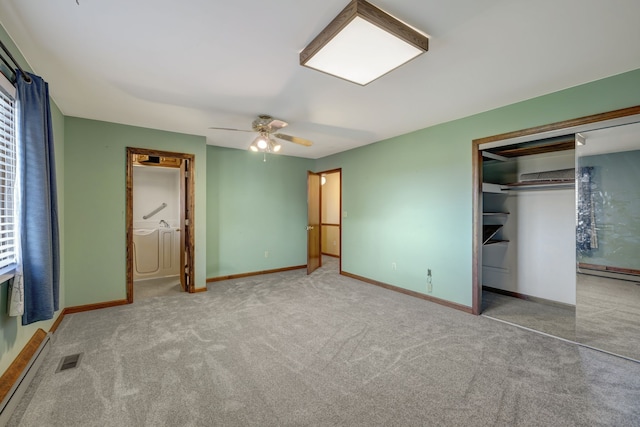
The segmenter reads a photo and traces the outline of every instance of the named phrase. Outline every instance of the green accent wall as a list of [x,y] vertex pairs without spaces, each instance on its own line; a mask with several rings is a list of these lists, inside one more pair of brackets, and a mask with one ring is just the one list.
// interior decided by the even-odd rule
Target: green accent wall
[[[614,267],[640,270],[640,150],[581,157],[579,161],[579,167],[593,166],[592,181],[592,189],[598,244],[598,248],[584,251],[578,251],[579,262]],[[638,140],[640,144],[640,135]]]
[[[7,308],[8,282],[0,283],[0,374],[5,371],[39,328],[48,331],[61,311],[65,306],[65,295],[66,291],[65,276],[65,231],[63,218],[65,211],[64,206],[65,202],[64,173],[65,136],[64,117],[55,103],[51,99],[51,110],[54,139],[58,202],[60,246],[60,311],[56,312],[55,318],[47,321],[38,322],[23,327],[20,317],[9,317]],[[0,38],[16,59],[25,70],[32,71],[2,26],[0,26]]]
[[[432,270],[433,296],[470,307],[472,299],[472,196],[471,143],[473,139],[632,106],[640,104],[640,69],[417,131],[318,160],[269,155],[266,163],[258,153],[208,146],[202,137],[64,116],[54,105],[53,110],[60,213],[62,273],[61,299],[66,307],[125,299],[126,295],[125,174],[126,146],[195,154],[196,193],[195,198],[195,253],[196,287],[203,288],[207,277],[216,277],[306,264],[306,170],[322,171],[342,167],[343,212],[342,270],[421,293],[427,293],[427,269]],[[6,317],[6,284],[0,286],[0,372],[5,370],[37,328],[50,329],[52,320],[23,328],[16,319]],[[0,37],[24,66],[26,62],[1,27]]]
[[[640,69],[626,73],[421,130],[317,160],[316,170],[328,170],[341,167],[343,174],[343,209],[348,215],[343,219],[342,268],[347,272],[426,294],[427,268],[432,270],[433,296],[467,306],[472,305],[472,183],[471,156],[472,140],[484,137],[627,107],[640,105]],[[392,270],[392,263],[396,263],[396,270]]]
[[66,292],[66,306],[74,306],[126,299],[126,147],[154,149],[195,154],[195,288],[205,288],[207,215],[206,210],[206,177],[207,173],[206,142],[204,137],[187,135],[144,128],[71,117],[65,117],[65,226],[67,261],[65,266],[67,283]]
[[265,163],[262,154],[241,150],[207,146],[207,277],[212,278],[250,272],[262,271],[294,266],[306,265],[306,232],[307,202],[306,189],[307,171],[314,168],[315,160],[277,155],[267,155]]

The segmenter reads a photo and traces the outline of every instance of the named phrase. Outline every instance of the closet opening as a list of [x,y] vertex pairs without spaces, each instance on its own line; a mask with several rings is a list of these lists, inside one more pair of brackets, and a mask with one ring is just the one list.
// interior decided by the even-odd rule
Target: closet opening
[[166,295],[182,292],[194,292],[193,261],[193,199],[194,189],[193,178],[194,156],[186,153],[176,153],[134,148],[127,148],[127,187],[126,191],[127,207],[126,229],[127,235],[127,299],[129,303],[133,302],[134,294],[138,298]]
[[576,293],[575,244],[575,135],[564,136],[491,148],[482,151],[482,244],[481,250],[482,300],[481,311],[483,315],[534,329],[568,339],[574,339]]
[[640,106],[624,109],[485,138],[473,140],[473,313],[482,315],[634,360],[640,360],[640,340],[628,331],[640,329],[640,262],[636,255],[640,249],[640,189],[627,183],[636,182],[640,172],[640,158]]

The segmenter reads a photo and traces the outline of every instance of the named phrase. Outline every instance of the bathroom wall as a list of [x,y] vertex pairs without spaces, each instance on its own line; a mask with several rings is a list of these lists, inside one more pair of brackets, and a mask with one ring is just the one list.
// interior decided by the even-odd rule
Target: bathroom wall
[[[180,218],[180,169],[154,166],[134,166],[133,171],[133,228],[155,228],[159,226],[159,221],[164,220],[172,227],[178,227]],[[150,218],[146,219],[142,218],[160,207],[164,202],[167,206]]]

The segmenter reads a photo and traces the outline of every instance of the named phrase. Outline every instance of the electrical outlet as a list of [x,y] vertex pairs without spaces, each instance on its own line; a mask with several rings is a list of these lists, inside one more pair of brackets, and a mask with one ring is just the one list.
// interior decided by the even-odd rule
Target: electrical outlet
[[428,269],[427,274],[427,293],[432,293],[433,291],[432,274],[431,269]]
[[269,254],[269,251],[265,251],[264,253],[264,257],[267,258],[268,258]]
[[391,264],[392,270],[394,270],[395,272],[396,268],[396,262],[392,262]]

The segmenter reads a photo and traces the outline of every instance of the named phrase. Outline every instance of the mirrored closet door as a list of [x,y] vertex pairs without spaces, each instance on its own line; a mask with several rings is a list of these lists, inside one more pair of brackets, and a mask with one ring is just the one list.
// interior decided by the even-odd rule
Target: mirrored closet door
[[576,149],[576,178],[577,206],[576,249],[577,255],[576,342],[640,361],[640,123],[636,123],[579,133]]
[[640,116],[636,113],[601,122],[585,120],[585,125],[541,134],[478,144],[482,183],[476,214],[479,231],[477,256],[480,310],[483,315],[628,358],[640,361]]

